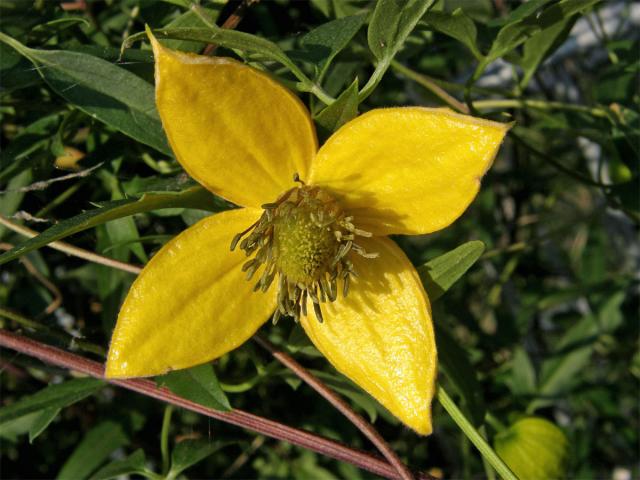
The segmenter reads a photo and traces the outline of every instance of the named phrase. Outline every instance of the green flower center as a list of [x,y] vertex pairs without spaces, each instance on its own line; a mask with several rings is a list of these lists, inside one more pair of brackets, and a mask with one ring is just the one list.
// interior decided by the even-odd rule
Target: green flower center
[[322,189],[305,185],[295,176],[295,180],[301,183],[301,187],[296,187],[284,193],[276,202],[263,205],[264,212],[258,221],[243,232],[236,235],[231,243],[231,251],[239,244],[248,256],[253,256],[242,267],[247,273],[247,280],[251,280],[259,268],[263,267],[262,273],[254,289],[266,292],[277,276],[278,280],[278,305],[273,318],[275,324],[281,315],[288,315],[298,321],[301,314],[307,316],[307,299],[311,300],[316,317],[322,322],[320,303],[336,301],[338,294],[338,281],[342,281],[342,295],[347,296],[351,276],[356,274],[349,258],[352,251],[367,258],[376,258],[377,254],[368,253],[354,241],[357,236],[370,237],[371,233],[355,228],[352,217],[346,216],[335,199]]

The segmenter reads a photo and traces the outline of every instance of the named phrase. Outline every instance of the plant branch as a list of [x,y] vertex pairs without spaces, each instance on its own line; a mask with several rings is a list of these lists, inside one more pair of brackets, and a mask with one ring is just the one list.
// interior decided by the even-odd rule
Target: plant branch
[[70,335],[54,329],[44,324],[26,317],[20,314],[2,307],[0,307],[0,318],[5,318],[23,327],[48,336],[77,349],[103,357],[107,354],[103,347]]
[[263,336],[256,334],[253,338],[258,344],[268,351],[279,361],[291,370],[336,408],[339,411],[371,441],[385,458],[395,467],[398,473],[403,480],[412,480],[413,476],[410,471],[402,462],[396,454],[374,427],[359,415],[343,400],[316,377],[309,372],[294,359],[290,355],[279,349]]
[[436,84],[434,80],[427,76],[419,73],[403,65],[394,59],[391,64],[392,68],[403,75],[419,84],[441,99],[455,110],[466,114],[470,113],[467,105],[459,101],[454,97],[447,93],[443,88]]
[[[501,99],[488,99],[484,100],[477,100],[472,102],[473,108],[478,110],[501,109],[505,109],[512,108],[517,109],[528,108],[542,110],[557,110],[574,111],[588,114],[594,117],[611,119],[614,112],[607,108],[598,106],[594,107],[583,105],[562,102],[541,100]],[[399,73],[421,85],[439,98],[456,111],[466,114],[470,114],[470,109],[465,103],[461,102],[451,95],[437,83],[438,81],[424,74],[417,72],[394,60],[391,64],[392,68]]]
[[[105,379],[110,383],[167,403],[280,440],[288,442],[301,447],[354,465],[377,475],[392,479],[400,479],[396,469],[390,464],[378,457],[315,434],[294,428],[239,410],[228,412],[222,412],[198,404],[178,396],[165,388],[159,388],[153,381],[146,379]],[[0,346],[37,358],[49,364],[75,371],[97,378],[104,379],[104,368],[102,364],[65,351],[4,330],[0,328]],[[425,474],[419,474],[418,479],[433,479]]]
[[600,107],[592,107],[584,105],[574,104],[554,101],[538,100],[502,99],[488,99],[486,100],[479,100],[472,102],[475,108],[481,110],[503,108],[530,108],[542,110],[558,110],[575,111],[590,114],[591,116],[603,118],[610,118],[611,116],[607,109]]

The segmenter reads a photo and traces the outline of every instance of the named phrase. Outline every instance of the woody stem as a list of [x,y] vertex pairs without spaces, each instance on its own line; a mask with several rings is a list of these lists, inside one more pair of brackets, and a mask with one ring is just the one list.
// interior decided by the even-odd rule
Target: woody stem
[[[376,456],[351,448],[332,440],[236,409],[229,412],[221,412],[198,404],[176,395],[165,388],[160,388],[150,379],[105,379],[110,383],[185,409],[274,438],[294,444],[306,449],[352,464],[380,476],[395,479],[401,478],[394,467]],[[74,354],[16,334],[0,328],[0,347],[7,348],[40,360],[46,363],[104,380],[104,368],[102,364]],[[419,479],[434,480],[430,475],[419,473]]]
[[400,477],[404,480],[411,480],[414,478],[412,474],[387,443],[372,425],[359,415],[341,398],[316,377],[308,371],[289,355],[278,348],[260,334],[256,334],[253,338],[257,343],[271,353],[274,357],[297,375],[330,403],[339,411],[371,441],[385,458],[395,467]]

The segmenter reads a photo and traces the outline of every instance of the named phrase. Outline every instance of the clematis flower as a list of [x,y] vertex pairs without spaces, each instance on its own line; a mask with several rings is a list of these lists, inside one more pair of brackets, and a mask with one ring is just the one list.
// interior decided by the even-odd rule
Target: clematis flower
[[367,112],[344,125],[319,149],[312,119],[299,99],[268,75],[229,58],[215,58],[171,51],[150,36],[155,58],[156,100],[163,126],[175,156],[187,172],[205,188],[241,207],[205,218],[169,241],[148,263],[131,288],[119,314],[106,364],[106,377],[151,376],[204,363],[220,357],[248,340],[268,319],[286,315],[298,320],[315,346],[341,372],[363,388],[406,425],[422,435],[431,433],[431,406],[437,371],[437,356],[429,301],[414,267],[388,234],[419,235],[443,229],[460,216],[478,193],[481,178],[492,163],[509,126],[439,109],[413,107],[378,109]]

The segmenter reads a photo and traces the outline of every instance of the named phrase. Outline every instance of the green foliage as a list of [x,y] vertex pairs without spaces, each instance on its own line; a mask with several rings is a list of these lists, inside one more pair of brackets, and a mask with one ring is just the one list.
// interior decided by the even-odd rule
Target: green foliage
[[94,56],[76,52],[30,49],[4,34],[0,34],[0,40],[11,46],[32,62],[42,77],[56,93],[91,116],[118,130],[136,140],[152,147],[165,154],[171,154],[155,107],[153,87],[137,76],[108,62]]
[[211,365],[205,364],[188,369],[171,372],[157,378],[158,385],[167,387],[173,392],[183,397],[205,406],[224,411],[230,411],[231,407],[227,398],[220,386]]
[[[627,26],[632,3],[579,0],[508,2],[449,0],[333,0],[258,2],[248,7],[235,30],[219,28],[236,6],[223,0],[188,0],[89,2],[78,10],[63,10],[61,2],[12,0],[0,3],[0,215],[39,232],[32,240],[0,223],[0,327],[102,361],[117,313],[134,275],[42,247],[61,241],[122,262],[147,262],[162,244],[201,218],[233,206],[193,183],[172,156],[155,107],[152,58],[145,27],[170,48],[197,53],[213,42],[217,54],[233,57],[265,71],[298,93],[313,114],[321,142],[358,114],[374,108],[404,105],[443,107],[515,124],[468,212],[440,234],[396,239],[416,267],[432,303],[440,366],[439,383],[454,395],[477,438],[485,437],[520,478],[610,478],[617,467],[637,478],[639,352],[638,347],[638,256],[640,137],[638,41]],[[67,379],[69,373],[6,349],[2,351],[1,465],[6,478],[88,478],[96,480],[132,475],[148,478],[368,478],[355,467],[179,410],[165,415],[159,402],[89,378]],[[309,430],[359,448],[369,448],[356,429],[282,365],[249,343],[210,365],[170,373],[156,380],[176,394],[221,411],[236,408]],[[446,412],[434,406],[434,435],[418,439],[357,386],[329,367],[298,326],[284,320],[261,331],[270,341],[287,350],[370,421],[409,465],[441,469],[445,478],[492,477],[483,460]],[[55,162],[68,146],[81,152],[77,170],[59,171]],[[585,49],[575,39],[577,27],[589,41]],[[617,18],[625,20],[613,30],[608,23]]]
[[0,421],[1,423],[21,417],[34,412],[40,412],[46,409],[66,407],[91,395],[104,386],[104,382],[93,378],[86,378],[84,379],[74,379],[63,383],[51,385],[30,396],[24,397],[18,401],[0,409]]
[[55,478],[61,480],[74,480],[85,479],[102,463],[106,460],[111,452],[127,444],[128,439],[121,425],[112,421],[104,421],[97,425],[88,432],[77,446],[71,455],[65,462]]

